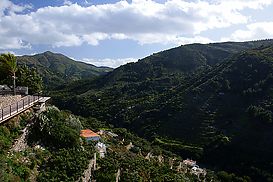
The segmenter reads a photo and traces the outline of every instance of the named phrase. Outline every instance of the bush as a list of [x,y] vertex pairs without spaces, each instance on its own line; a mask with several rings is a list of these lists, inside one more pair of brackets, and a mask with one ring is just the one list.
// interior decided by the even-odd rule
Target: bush
[[54,152],[47,162],[45,162],[40,173],[37,181],[75,181],[81,176],[89,161],[89,160],[92,156],[93,152],[93,150],[87,148],[84,150],[80,148],[78,149],[61,149],[57,152]]
[[248,107],[247,111],[250,118],[256,120],[266,123],[272,123],[272,112],[263,108],[264,107],[257,106],[259,107],[255,106],[252,106],[252,105]]
[[72,126],[71,122],[76,121],[78,120],[67,120],[65,117],[64,113],[60,112],[57,108],[53,107],[48,107],[47,110],[39,115],[36,122],[32,127],[30,131],[31,131],[29,136],[30,140],[30,142],[35,142],[40,141],[51,148],[64,148],[79,147],[80,145],[80,139],[78,130],[74,126],[78,126],[78,123]]

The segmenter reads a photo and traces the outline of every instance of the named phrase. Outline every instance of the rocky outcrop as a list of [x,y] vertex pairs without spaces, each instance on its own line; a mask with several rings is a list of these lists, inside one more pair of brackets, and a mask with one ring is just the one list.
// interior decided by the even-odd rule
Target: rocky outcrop
[[20,138],[18,138],[14,144],[11,149],[11,151],[19,152],[20,151],[24,151],[28,146],[26,140],[26,136],[27,136],[30,124],[29,124],[21,131],[23,132]]

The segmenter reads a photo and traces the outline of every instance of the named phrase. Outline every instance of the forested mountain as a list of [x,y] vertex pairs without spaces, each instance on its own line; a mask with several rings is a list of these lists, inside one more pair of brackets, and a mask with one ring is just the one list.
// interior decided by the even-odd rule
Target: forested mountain
[[222,169],[242,175],[250,176],[254,181],[269,181],[273,179],[272,163],[273,159],[271,155],[273,143],[272,106],[273,77],[272,73],[273,67],[273,40],[238,43],[194,44],[180,47],[158,53],[140,60],[136,63],[131,63],[116,69],[112,72],[93,81],[85,80],[72,84],[53,93],[56,105],[71,110],[75,113],[85,116],[92,116],[112,124],[128,128],[154,142],[174,151],[184,157],[190,157],[201,160],[207,165],[218,169]]
[[61,54],[53,53],[49,51],[31,56],[21,56],[17,57],[18,64],[22,65],[26,65],[30,67],[35,67],[42,77],[46,86],[50,86],[51,87],[63,84],[71,81],[75,81],[80,79],[93,77],[97,76],[102,75],[112,70],[111,68],[103,67],[97,67],[93,65],[84,63],[83,62],[75,61]]
[[[197,74],[209,69],[218,63],[218,64],[230,58],[234,54],[249,49],[273,44],[273,40],[260,40],[262,41],[238,42],[213,43],[211,44],[192,44],[181,46],[171,49],[165,51],[159,52],[140,60],[135,63],[129,63],[120,67],[91,83],[89,79],[85,85],[86,80],[78,84],[82,86],[79,89],[77,84],[76,87],[79,93],[83,93],[91,89],[108,88],[115,85],[119,87],[121,86],[133,84],[141,85],[145,84],[149,87],[144,86],[146,90],[152,87],[156,87],[155,91],[159,87],[165,90],[170,87],[178,85],[182,79],[183,83],[185,78],[190,78]],[[69,85],[69,89],[74,86]]]

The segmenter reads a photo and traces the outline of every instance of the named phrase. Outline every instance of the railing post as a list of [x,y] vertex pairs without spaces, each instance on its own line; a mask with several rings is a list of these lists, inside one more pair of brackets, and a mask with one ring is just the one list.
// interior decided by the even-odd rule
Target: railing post
[[30,105],[30,100],[29,96],[27,96],[28,98],[28,105]]
[[2,119],[3,121],[4,112],[3,107],[2,110]]
[[17,103],[17,113],[18,111],[18,101]]
[[24,98],[23,100],[23,110],[24,108]]
[[11,115],[11,104],[10,106],[10,117]]

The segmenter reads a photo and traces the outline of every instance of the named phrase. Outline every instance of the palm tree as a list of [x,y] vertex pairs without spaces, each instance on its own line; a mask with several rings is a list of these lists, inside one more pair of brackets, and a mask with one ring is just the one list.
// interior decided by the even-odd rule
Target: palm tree
[[16,74],[17,70],[18,70],[16,57],[12,54],[10,53],[6,53],[8,54],[1,54],[0,58],[0,62],[3,62],[4,64],[12,75],[13,81],[13,90],[15,96],[16,94],[16,89],[15,91],[16,83]]

